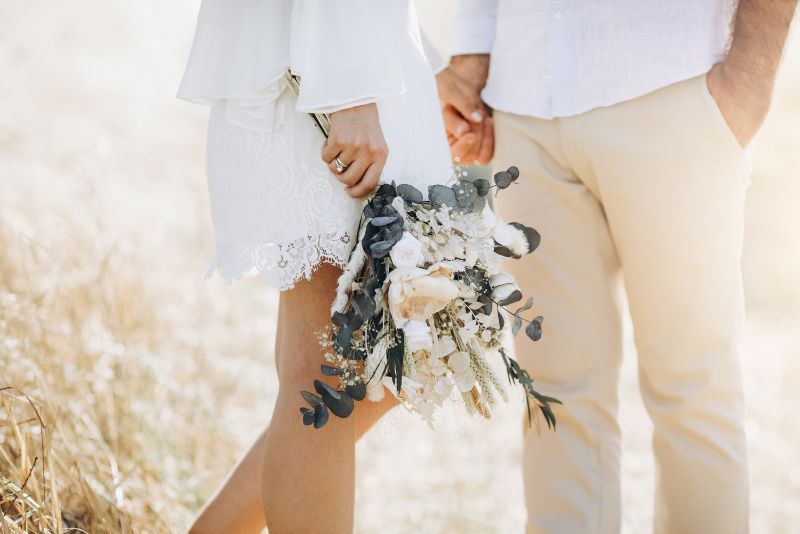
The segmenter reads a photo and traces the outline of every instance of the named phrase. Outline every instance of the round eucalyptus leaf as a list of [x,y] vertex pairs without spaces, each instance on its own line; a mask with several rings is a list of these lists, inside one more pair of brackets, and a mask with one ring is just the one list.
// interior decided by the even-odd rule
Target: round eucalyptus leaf
[[463,209],[471,206],[477,197],[478,193],[477,187],[472,183],[468,181],[460,181],[452,188],[456,197],[457,206]]
[[424,199],[423,195],[418,189],[411,185],[407,184],[399,184],[396,189],[398,195],[403,198],[406,202],[411,203],[422,203]]
[[514,179],[511,174],[507,171],[500,171],[494,175],[494,181],[496,185],[499,189],[504,189],[508,187],[513,183]]
[[445,206],[454,208],[457,206],[456,193],[449,187],[437,184],[429,187],[429,199],[436,207]]
[[542,329],[541,318],[536,318],[528,324],[525,330],[526,335],[533,341],[537,341],[541,339],[542,333]]
[[346,386],[345,391],[356,401],[360,401],[364,399],[366,395],[366,385],[360,381],[359,383],[351,385]]
[[474,180],[474,184],[476,188],[477,194],[482,197],[486,196],[490,189],[490,182],[487,180],[482,178],[480,179]]

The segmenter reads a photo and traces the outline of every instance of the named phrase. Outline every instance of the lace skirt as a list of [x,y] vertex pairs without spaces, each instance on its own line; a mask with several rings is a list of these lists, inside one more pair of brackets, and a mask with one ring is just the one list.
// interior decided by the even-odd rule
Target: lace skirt
[[[267,117],[272,127],[251,127],[250,122],[259,123],[259,106],[249,108],[240,102],[221,100],[211,106],[207,152],[208,184],[215,240],[215,254],[208,272],[218,271],[228,281],[248,275],[259,275],[267,284],[280,290],[290,289],[301,278],[309,279],[317,266],[324,261],[339,266],[345,265],[354,244],[363,201],[350,198],[320,158],[324,137],[309,116],[295,110],[296,96],[286,87],[275,100],[263,105],[270,107],[262,117]],[[432,79],[428,70],[427,78],[402,95],[379,101],[380,121],[391,153],[381,180],[386,182],[409,183],[426,192],[429,185],[448,182],[452,175],[449,154]]]

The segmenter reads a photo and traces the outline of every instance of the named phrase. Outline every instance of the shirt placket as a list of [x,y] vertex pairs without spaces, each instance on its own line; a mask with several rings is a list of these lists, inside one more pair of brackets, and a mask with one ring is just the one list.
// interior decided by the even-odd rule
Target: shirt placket
[[564,27],[564,0],[550,0],[548,4],[547,39],[548,41],[547,60],[547,64],[545,76],[545,83],[547,99],[547,112],[550,117],[554,117],[559,102],[557,102],[559,85],[561,81],[558,70],[559,62],[559,57],[563,51],[561,47],[563,43]]

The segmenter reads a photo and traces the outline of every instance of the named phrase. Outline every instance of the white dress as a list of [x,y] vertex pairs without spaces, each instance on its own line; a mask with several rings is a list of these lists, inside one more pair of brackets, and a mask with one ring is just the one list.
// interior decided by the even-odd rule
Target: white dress
[[[217,269],[226,280],[258,273],[268,284],[281,290],[291,288],[301,277],[309,278],[321,261],[344,266],[355,241],[362,202],[349,197],[321,159],[322,134],[307,112],[330,112],[369,102],[377,102],[381,124],[390,152],[382,177],[383,182],[409,183],[426,193],[428,185],[447,182],[453,176],[432,71],[425,54],[412,1],[408,0],[203,0],[189,62],[178,96],[211,106],[207,153],[208,184],[215,238],[215,254],[209,273]],[[302,77],[299,99],[284,80],[288,68]]]

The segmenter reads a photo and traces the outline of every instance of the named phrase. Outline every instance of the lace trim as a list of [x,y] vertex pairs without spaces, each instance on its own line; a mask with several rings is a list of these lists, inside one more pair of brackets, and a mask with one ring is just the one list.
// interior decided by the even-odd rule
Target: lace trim
[[269,285],[281,291],[292,289],[300,279],[310,280],[315,270],[324,262],[342,268],[346,265],[353,247],[354,239],[348,231],[337,231],[315,236],[310,235],[287,244],[261,244],[242,248],[234,254],[223,254],[217,251],[206,274],[207,279],[217,271],[227,283],[246,277],[259,276]]

